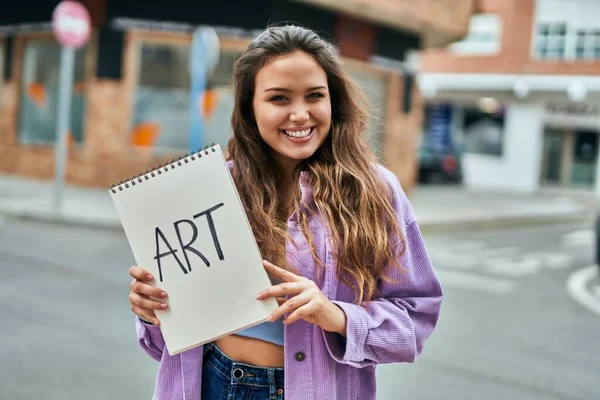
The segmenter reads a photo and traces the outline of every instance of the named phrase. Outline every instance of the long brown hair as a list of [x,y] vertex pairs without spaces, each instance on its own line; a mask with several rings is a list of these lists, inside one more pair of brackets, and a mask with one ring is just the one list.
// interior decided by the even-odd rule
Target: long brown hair
[[354,291],[357,303],[377,297],[377,284],[380,279],[389,281],[384,270],[389,267],[401,268],[399,261],[405,246],[397,216],[391,204],[390,188],[382,182],[375,169],[376,159],[363,138],[368,116],[360,100],[361,94],[353,82],[343,70],[336,48],[312,31],[301,27],[288,25],[268,28],[256,38],[235,62],[233,74],[234,96],[234,109],[231,117],[233,136],[228,145],[229,153],[234,162],[233,176],[263,257],[280,266],[289,268],[286,257],[287,225],[287,214],[281,212],[285,207],[284,199],[277,189],[280,180],[277,167],[271,157],[267,144],[262,140],[254,118],[252,105],[256,73],[275,57],[301,50],[314,57],[327,74],[332,110],[331,131],[322,145],[310,158],[302,162],[298,168],[307,171],[314,198],[311,204],[301,204],[300,187],[296,185],[293,208],[318,266],[323,264],[312,245],[313,241],[307,221],[316,213],[328,222],[336,257],[338,278]]

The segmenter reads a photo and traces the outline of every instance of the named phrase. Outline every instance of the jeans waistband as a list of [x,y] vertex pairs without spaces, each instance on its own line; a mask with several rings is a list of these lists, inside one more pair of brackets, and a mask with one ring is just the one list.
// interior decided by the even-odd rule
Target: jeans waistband
[[204,346],[204,362],[208,362],[223,375],[230,379],[232,384],[263,386],[275,385],[277,387],[283,388],[284,384],[284,368],[260,367],[238,362],[229,357],[225,354],[213,343],[209,343]]

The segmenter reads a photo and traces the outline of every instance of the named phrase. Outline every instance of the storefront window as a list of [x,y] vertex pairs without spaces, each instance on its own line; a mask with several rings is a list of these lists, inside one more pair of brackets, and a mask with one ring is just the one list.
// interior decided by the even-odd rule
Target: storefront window
[[502,24],[499,16],[495,14],[474,14],[470,21],[468,35],[460,41],[452,44],[448,47],[451,52],[462,55],[486,55],[495,54],[499,52],[501,48],[502,34]]
[[[25,42],[23,50],[20,91],[18,136],[21,143],[28,144],[54,144],[56,140],[56,129],[58,110],[58,92],[60,68],[60,58],[61,48],[53,37],[30,39]],[[67,138],[72,143],[81,143],[83,139],[85,111],[86,102],[85,97],[85,66],[86,48],[84,47],[76,52],[75,58],[73,90],[72,95],[70,127]]]
[[489,101],[484,101],[477,107],[465,107],[463,113],[462,132],[463,130],[465,151],[472,153],[497,156],[502,155],[503,149],[503,142],[505,119],[505,109],[496,103],[491,99],[481,99]]
[[[150,147],[156,152],[188,152],[190,143],[190,87],[189,64],[190,48],[188,44],[177,45],[145,41],[140,44],[139,69],[137,87],[135,92],[133,126],[131,134],[133,145]],[[235,53],[222,50],[219,64],[215,72],[208,80],[209,89],[205,106],[204,119],[203,146],[214,143],[225,147],[230,137],[230,118],[233,107],[233,96],[230,87],[230,81]]]

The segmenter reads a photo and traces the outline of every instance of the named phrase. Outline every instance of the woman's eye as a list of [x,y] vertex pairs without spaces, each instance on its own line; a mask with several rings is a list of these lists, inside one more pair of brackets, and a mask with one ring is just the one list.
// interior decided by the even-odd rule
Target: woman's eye
[[319,92],[314,92],[316,93],[312,93],[307,97],[310,99],[315,99],[324,97],[324,95],[323,94]]
[[271,96],[270,101],[274,101],[277,102],[286,100],[284,96],[280,95],[276,95],[272,97]]

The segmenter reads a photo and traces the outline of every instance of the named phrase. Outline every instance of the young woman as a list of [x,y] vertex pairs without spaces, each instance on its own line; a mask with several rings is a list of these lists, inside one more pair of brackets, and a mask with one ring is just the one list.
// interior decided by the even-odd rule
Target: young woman
[[[233,136],[229,144],[231,170],[270,276],[279,282],[257,294],[257,301],[275,296],[280,305],[268,322],[172,357],[167,353],[154,309],[166,309],[168,296],[149,284],[153,278],[139,266],[129,269],[133,279],[129,299],[137,320],[138,341],[147,353],[160,362],[155,389],[155,400],[274,399],[303,400],[370,400],[376,398],[375,367],[378,363],[414,362],[437,323],[443,292],[432,268],[412,209],[394,174],[378,164],[362,137],[368,119],[357,90],[343,69],[335,47],[310,30],[295,26],[271,27],[258,36],[234,64],[235,107],[232,116]],[[164,303],[149,299],[164,297]]]

